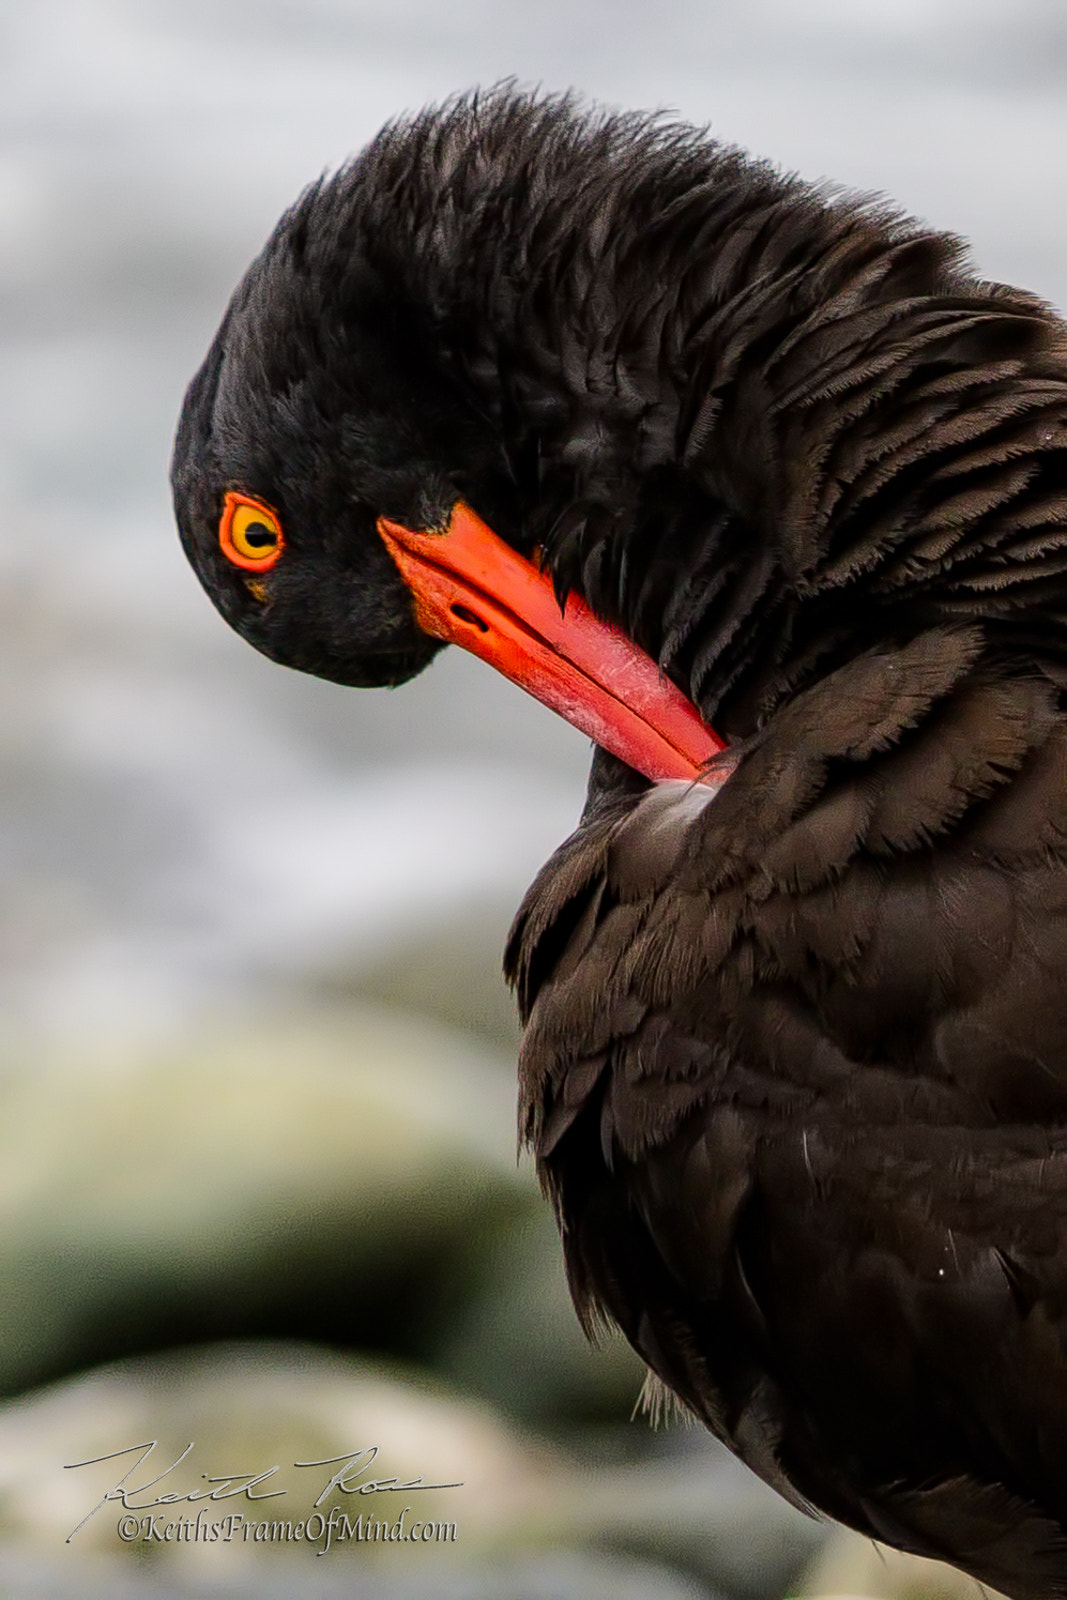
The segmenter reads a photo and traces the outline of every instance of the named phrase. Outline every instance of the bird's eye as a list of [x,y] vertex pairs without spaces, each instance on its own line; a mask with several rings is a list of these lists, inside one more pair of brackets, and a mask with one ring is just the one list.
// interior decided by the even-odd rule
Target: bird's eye
[[279,517],[267,505],[246,495],[231,491],[226,494],[219,529],[220,546],[225,556],[235,565],[249,571],[260,572],[270,569],[278,560],[285,544]]

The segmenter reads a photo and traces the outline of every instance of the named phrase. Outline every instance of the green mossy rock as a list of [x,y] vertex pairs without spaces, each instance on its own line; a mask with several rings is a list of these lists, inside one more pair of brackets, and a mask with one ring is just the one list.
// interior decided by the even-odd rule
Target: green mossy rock
[[539,1204],[531,1173],[515,1166],[513,1072],[464,1036],[367,1006],[341,1011],[267,1017],[258,1026],[223,1025],[160,1054],[116,1051],[106,1059],[19,1064],[0,1084],[0,1382],[7,1392],[102,1358],[189,1340],[272,1333],[419,1352],[476,1278],[484,1242]]

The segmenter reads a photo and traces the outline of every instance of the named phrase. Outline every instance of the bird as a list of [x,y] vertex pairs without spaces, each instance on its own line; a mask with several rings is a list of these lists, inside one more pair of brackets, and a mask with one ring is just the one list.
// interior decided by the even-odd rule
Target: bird
[[503,84],[400,118],[289,208],[238,288],[183,403],[171,471],[179,534],[200,581],[226,621],[274,661],[351,686],[401,685],[457,641],[544,699],[594,740],[585,810],[522,901],[505,953],[524,1027],[519,1059],[519,1127],[558,1218],[570,1291],[585,1331],[617,1326],[647,1365],[650,1406],[674,1400],[792,1503],[905,1550],[944,1560],[1017,1600],[1067,1596],[1067,328],[1038,296],[978,278],[962,241],[875,199],[812,184],[661,114],[611,112]]

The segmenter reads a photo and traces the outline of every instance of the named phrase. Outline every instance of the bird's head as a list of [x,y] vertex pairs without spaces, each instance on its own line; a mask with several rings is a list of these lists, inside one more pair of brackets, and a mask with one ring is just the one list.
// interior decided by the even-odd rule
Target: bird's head
[[472,507],[506,526],[516,502],[498,432],[449,369],[433,309],[365,249],[351,172],[311,189],[285,217],[238,289],[184,403],[171,474],[182,544],[205,589],[227,621],[254,646],[278,662],[351,686],[399,685],[422,669],[446,641],[467,647],[649,776],[692,776],[721,745],[684,698],[620,632],[596,620],[575,595],[561,608],[550,576],[487,525]]
[[360,242],[329,230],[335,215],[318,185],[284,217],[234,295],[203,365],[188,390],[177,434],[172,473],[176,513],[184,548],[205,589],[227,621],[253,645],[278,662],[345,684],[371,686],[401,683],[425,666],[440,646],[416,622],[411,595],[377,529],[383,514],[416,528],[443,527],[458,497],[465,466],[492,482],[496,474],[462,400],[427,356],[419,317],[400,292],[360,256]]

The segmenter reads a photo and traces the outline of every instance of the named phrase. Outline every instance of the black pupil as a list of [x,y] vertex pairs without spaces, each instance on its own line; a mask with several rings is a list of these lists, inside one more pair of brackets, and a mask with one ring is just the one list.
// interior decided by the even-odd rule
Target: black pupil
[[257,521],[248,524],[244,535],[246,543],[254,548],[262,548],[272,546],[276,543],[276,535],[266,524]]

